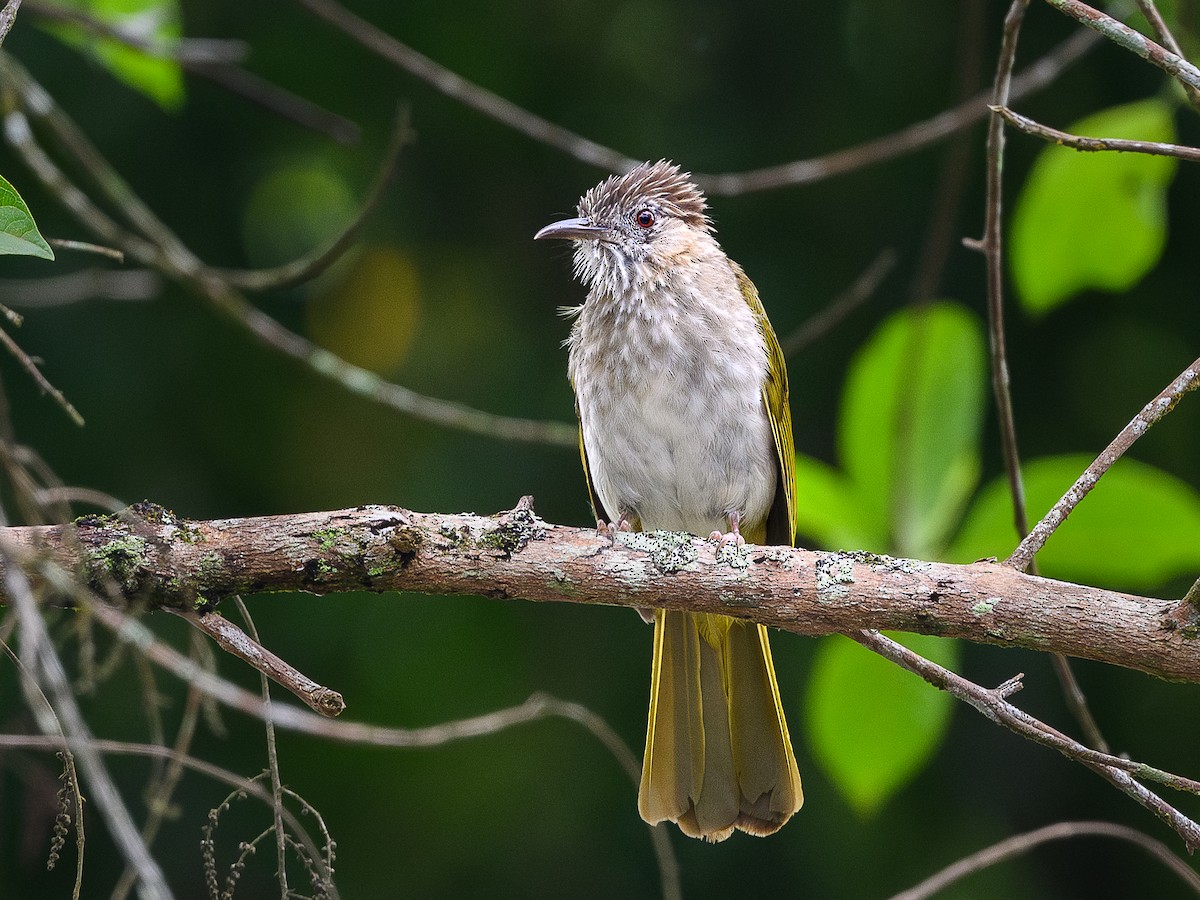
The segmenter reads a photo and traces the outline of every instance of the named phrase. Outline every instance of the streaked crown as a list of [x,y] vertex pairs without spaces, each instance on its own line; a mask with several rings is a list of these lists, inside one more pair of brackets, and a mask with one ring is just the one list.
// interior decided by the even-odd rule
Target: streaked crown
[[654,163],[644,163],[619,176],[612,176],[591,189],[581,199],[578,206],[579,215],[597,223],[616,221],[634,210],[647,205],[654,206],[664,214],[681,220],[690,227],[708,232],[712,231],[712,222],[706,214],[707,201],[699,187],[690,180],[690,173],[682,172],[679,166],[665,159]]

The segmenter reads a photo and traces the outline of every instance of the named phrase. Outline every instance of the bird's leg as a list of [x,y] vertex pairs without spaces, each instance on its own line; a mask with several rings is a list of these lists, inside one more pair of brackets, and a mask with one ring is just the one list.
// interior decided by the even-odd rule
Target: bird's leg
[[709,539],[718,541],[722,544],[727,544],[731,543],[735,546],[741,546],[745,544],[745,540],[740,533],[739,527],[740,521],[740,513],[735,510],[727,514],[727,520],[729,527],[729,531],[725,533],[715,530],[710,533]]
[[614,544],[617,532],[628,532],[632,531],[629,513],[622,512],[616,521],[610,524],[603,519],[597,519],[596,529],[598,533],[609,538]]

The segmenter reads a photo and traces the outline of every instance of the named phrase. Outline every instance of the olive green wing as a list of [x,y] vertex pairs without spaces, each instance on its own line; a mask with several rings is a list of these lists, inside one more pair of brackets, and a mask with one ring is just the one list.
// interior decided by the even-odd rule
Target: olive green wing
[[594,488],[586,451],[581,422],[579,430],[579,450],[586,482],[589,500],[593,510],[594,517],[597,521],[602,520],[609,523],[616,522],[615,518],[608,514]]
[[771,544],[794,545],[796,525],[795,458],[789,399],[789,389],[784,355],[755,287],[738,264],[731,262],[740,292],[755,316],[757,326],[765,341],[769,362],[769,373],[763,387],[763,401],[772,427],[779,468],[779,481],[766,524],[766,543]]

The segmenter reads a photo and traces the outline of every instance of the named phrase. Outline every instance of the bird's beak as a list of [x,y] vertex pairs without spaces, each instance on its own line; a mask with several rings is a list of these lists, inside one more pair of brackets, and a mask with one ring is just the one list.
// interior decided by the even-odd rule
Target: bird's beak
[[609,233],[609,228],[593,225],[588,218],[571,218],[549,224],[538,231],[534,236],[535,240],[551,238],[558,239],[582,240],[589,239],[601,239]]

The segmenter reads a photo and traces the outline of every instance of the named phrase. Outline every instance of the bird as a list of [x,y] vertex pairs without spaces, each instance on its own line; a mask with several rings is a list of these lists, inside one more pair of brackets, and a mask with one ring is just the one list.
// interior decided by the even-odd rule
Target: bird
[[[588,288],[584,303],[562,310],[574,320],[567,340],[569,377],[575,396],[583,468],[598,529],[615,540],[619,531],[682,531],[728,543],[794,545],[796,512],[793,440],[784,355],[753,283],[719,246],[706,198],[689,173],[664,158],[607,178],[581,196],[576,216],[551,223],[535,233],[535,240],[564,239],[573,243],[574,275]],[[656,609],[647,736],[638,796],[639,814],[651,824],[672,820],[688,835],[717,843],[738,830],[761,837],[776,832],[803,805],[803,793],[764,625],[718,614]]]

